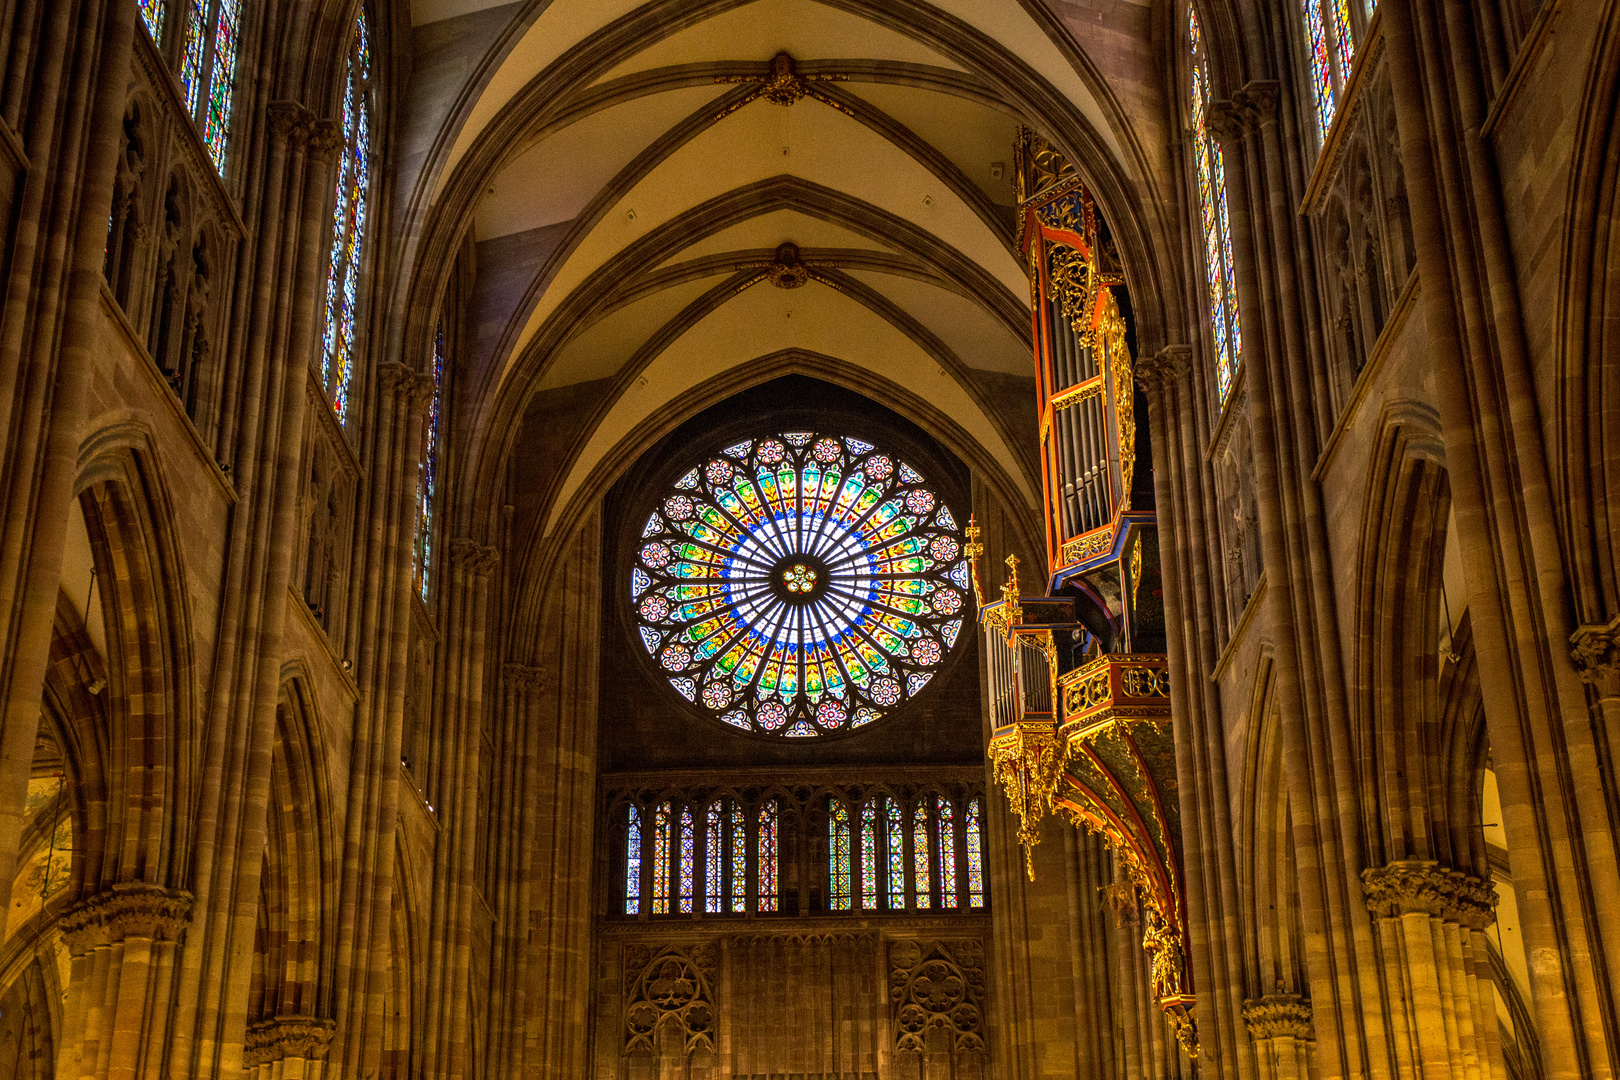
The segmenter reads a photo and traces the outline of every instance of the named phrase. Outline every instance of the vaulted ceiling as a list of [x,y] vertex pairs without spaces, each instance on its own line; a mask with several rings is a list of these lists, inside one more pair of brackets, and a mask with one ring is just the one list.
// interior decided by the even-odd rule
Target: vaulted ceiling
[[850,386],[923,421],[1011,506],[1024,511],[1038,500],[1029,337],[1029,287],[1015,244],[1013,146],[1020,123],[1035,127],[1079,163],[1115,226],[1133,286],[1163,300],[1166,256],[1157,250],[1166,182],[1150,5],[1121,0],[1065,3],[1057,16],[1032,0],[653,0],[558,0],[490,6],[478,0],[416,0],[410,99],[397,139],[399,213],[411,238],[399,293],[421,342],[459,254],[471,311],[457,426],[471,446],[462,460],[470,486],[501,484],[516,458],[546,492],[533,524],[540,537],[562,528],[646,446],[725,393],[795,369]]

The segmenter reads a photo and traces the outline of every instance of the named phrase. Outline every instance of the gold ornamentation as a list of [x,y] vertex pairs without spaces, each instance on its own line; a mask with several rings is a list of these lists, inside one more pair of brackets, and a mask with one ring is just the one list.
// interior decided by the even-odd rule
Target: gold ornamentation
[[1019,841],[1024,850],[1027,875],[1034,881],[1032,850],[1039,841],[1038,823],[1051,811],[1065,761],[1065,749],[1057,734],[1055,723],[1047,722],[1018,722],[992,738],[988,751],[996,781],[1006,792],[1010,806],[1020,820]]
[[1137,697],[1169,697],[1169,687],[1168,668],[1132,667],[1123,667],[1120,672],[1121,688],[1126,695]]
[[1112,290],[1108,289],[1105,299],[1101,333],[1101,341],[1105,362],[1111,367],[1118,433],[1122,496],[1119,510],[1129,510],[1136,454],[1135,387],[1132,370],[1133,365],[1126,339],[1124,322]]
[[1311,1004],[1298,995],[1280,992],[1279,986],[1279,992],[1245,1002],[1242,1008],[1242,1017],[1252,1039],[1259,1041],[1275,1038],[1289,1038],[1305,1041],[1315,1038]]
[[247,1029],[244,1049],[246,1062],[249,1067],[290,1059],[324,1060],[336,1026],[334,1020],[306,1015],[279,1016],[252,1024]]
[[1092,379],[1064,390],[1051,398],[1051,404],[1054,410],[1060,410],[1074,406],[1093,398],[1100,397],[1103,392],[1103,383],[1101,375]]
[[790,106],[807,96],[852,117],[854,113],[850,108],[810,85],[817,82],[844,82],[848,76],[830,73],[803,75],[797,72],[795,59],[785,52],[780,52],[772,59],[766,76],[715,76],[716,84],[756,84],[756,89],[716,114],[715,120],[721,120],[761,97],[776,105]]
[[1088,255],[1066,244],[1051,241],[1048,245],[1050,261],[1048,279],[1049,299],[1059,303],[1062,316],[1067,319],[1076,335],[1077,345],[1082,348],[1090,347],[1092,340],[1091,324],[1096,298],[1097,284],[1094,273],[1094,262]]
[[966,542],[963,550],[970,563],[970,572],[976,608],[982,609],[984,603],[978,576],[978,560],[984,553],[984,545],[979,541],[983,531],[976,523],[975,515],[970,514],[969,524],[965,531]]
[[1495,921],[1496,890],[1492,883],[1460,871],[1444,868],[1430,860],[1397,860],[1379,868],[1371,868],[1362,872],[1363,887],[1369,911],[1377,918],[1397,918],[1407,914],[1422,913],[1472,929],[1483,930]]
[[1018,199],[1021,204],[1048,194],[1062,185],[1079,180],[1074,168],[1049,142],[1026,127],[1019,127],[1015,144],[1014,157]]
[[1016,556],[1009,554],[1005,561],[1009,569],[1009,579],[1001,586],[1001,598],[998,604],[982,615],[985,626],[1001,634],[1010,645],[1014,626],[1023,622],[1023,616],[1017,570],[1019,562]]
[[820,262],[815,267],[805,262],[797,245],[791,242],[784,242],[778,246],[770,262],[737,263],[736,269],[758,271],[738,285],[736,291],[739,293],[762,281],[767,281],[773,286],[783,289],[793,289],[801,287],[812,279],[837,290],[842,289],[837,281],[820,272],[822,268],[834,268],[841,264],[834,262]]
[[1114,525],[1107,525],[1100,529],[1065,542],[1061,551],[1062,565],[1071,565],[1106,553],[1112,550],[1115,534]]

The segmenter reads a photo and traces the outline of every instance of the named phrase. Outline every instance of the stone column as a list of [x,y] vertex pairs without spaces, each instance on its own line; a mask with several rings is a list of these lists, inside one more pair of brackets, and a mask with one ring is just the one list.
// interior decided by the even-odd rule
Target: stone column
[[1314,1032],[1310,1003],[1297,995],[1280,992],[1244,1002],[1242,1014],[1244,1022],[1255,1045],[1262,1080],[1305,1080],[1314,1074]]
[[322,1080],[327,1071],[326,1055],[335,1027],[332,1020],[302,1015],[288,1015],[254,1024],[247,1030],[245,1062],[247,1074],[254,1080]]
[[192,895],[145,883],[113,885],[74,906],[60,918],[64,941],[72,958],[58,1046],[57,1075],[72,1078],[94,1077],[112,1080],[159,1080],[167,1075],[164,1065],[170,1023],[176,949],[191,917]]

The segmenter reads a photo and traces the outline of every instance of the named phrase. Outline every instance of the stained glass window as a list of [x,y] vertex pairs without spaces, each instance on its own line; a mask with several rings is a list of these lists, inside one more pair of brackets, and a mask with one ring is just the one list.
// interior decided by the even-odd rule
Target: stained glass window
[[685,807],[681,812],[677,879],[678,889],[679,911],[685,915],[693,912],[695,860],[695,827],[694,818],[690,807]]
[[1320,136],[1325,139],[1335,117],[1337,100],[1350,76],[1355,46],[1351,35],[1348,0],[1301,0],[1304,23],[1307,69],[1309,74]]
[[1199,188],[1208,307],[1215,344],[1218,397],[1224,403],[1241,356],[1242,342],[1236,288],[1222,151],[1207,128],[1207,110],[1212,100],[1208,61],[1195,10],[1189,5],[1189,33],[1191,44],[1191,95],[1195,169]]
[[865,910],[875,910],[878,904],[878,880],[876,830],[876,814],[873,800],[868,800],[862,805],[860,827],[861,893],[861,907]]
[[866,441],[823,434],[797,432],[740,442],[690,468],[648,516],[630,578],[643,645],[680,695],[714,717],[745,730],[791,736],[812,736],[862,726],[922,691],[956,642],[963,618],[968,575],[958,522],[917,471]]
[[669,913],[670,882],[669,878],[672,834],[674,822],[671,803],[665,802],[656,807],[653,825],[652,914],[665,914]]
[[628,810],[626,837],[625,899],[625,914],[630,915],[640,914],[642,849],[642,834],[640,813],[638,807],[630,806]]
[[913,810],[912,835],[912,864],[916,905],[919,910],[930,908],[932,899],[932,880],[930,856],[930,827],[927,800],[920,798]]
[[847,806],[842,800],[833,799],[828,821],[829,829],[829,856],[830,906],[833,911],[848,911],[852,908],[853,894],[851,855],[851,822]]
[[721,913],[724,898],[723,879],[724,853],[723,830],[724,822],[722,800],[717,800],[710,804],[706,812],[704,850],[705,854],[704,911],[708,913]]
[[432,559],[432,531],[436,489],[438,444],[444,364],[444,335],[442,321],[435,334],[432,367],[433,388],[424,422],[424,452],[419,467],[418,490],[418,511],[415,562],[420,594],[424,601],[428,600]]
[[340,422],[346,420],[352,372],[360,269],[368,210],[370,149],[370,58],[368,29],[363,6],[356,18],[348,55],[342,107],[342,145],[338,160],[333,237],[328,276],[321,374]]
[[981,908],[985,905],[984,876],[982,858],[982,815],[980,798],[974,797],[968,803],[965,816],[965,855],[968,902],[971,908]]
[[761,806],[758,819],[758,901],[757,910],[761,912],[775,912],[778,908],[778,812],[776,799],[769,799]]
[[163,23],[166,12],[165,0],[137,0],[138,11],[154,44],[161,47]]
[[730,912],[743,913],[746,909],[747,891],[747,835],[743,813],[740,803],[732,802],[729,816],[729,828],[731,841],[730,854]]
[[935,809],[939,878],[940,906],[944,908],[954,908],[958,905],[956,856],[957,848],[954,826],[954,813],[951,801],[943,796],[935,796]]
[[886,889],[889,909],[898,910],[905,908],[904,813],[899,801],[889,796],[885,799],[886,811]]
[[[216,169],[224,173],[232,106],[239,33],[240,0],[189,0],[186,9],[180,77],[187,110],[191,114]],[[156,40],[162,15],[163,0],[140,0],[142,15]]]

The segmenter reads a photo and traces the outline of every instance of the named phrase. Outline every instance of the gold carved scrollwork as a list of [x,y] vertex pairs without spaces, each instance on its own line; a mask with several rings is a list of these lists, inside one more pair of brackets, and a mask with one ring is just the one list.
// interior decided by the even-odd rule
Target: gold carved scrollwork
[[1151,957],[1150,982],[1155,1001],[1165,1013],[1177,1042],[1190,1058],[1197,1058],[1199,1050],[1197,1027],[1192,1015],[1194,1000],[1185,983],[1186,964],[1181,933],[1163,915],[1154,903],[1144,903],[1144,925],[1143,948]]
[[1062,548],[1062,561],[1064,565],[1071,565],[1107,553],[1112,549],[1115,535],[1114,528],[1110,525],[1099,530],[1067,541]]
[[1094,260],[1067,244],[1049,243],[1050,259],[1048,279],[1049,299],[1059,303],[1063,317],[1069,320],[1079,346],[1084,349],[1092,344],[1091,317],[1095,302],[1097,285],[1094,272]]
[[1075,170],[1062,155],[1043,138],[1025,127],[1019,127],[1015,146],[1015,165],[1017,184],[1017,196],[1020,203],[1043,196],[1062,185],[1076,178]]
[[1020,820],[1019,841],[1024,850],[1027,875],[1034,881],[1032,850],[1039,840],[1038,824],[1052,809],[1066,757],[1065,744],[1058,738],[1054,723],[1017,723],[1013,729],[992,738],[988,751],[996,781],[1005,789],[1011,808]]
[[1113,379],[1122,485],[1122,498],[1120,509],[1129,511],[1136,453],[1135,389],[1132,358],[1127,345],[1124,322],[1111,289],[1106,299],[1100,337],[1104,362],[1109,366]]
[[849,116],[855,115],[848,106],[809,85],[818,82],[845,81],[846,75],[829,73],[805,75],[798,72],[794,58],[786,52],[779,52],[772,60],[766,76],[716,76],[714,82],[721,84],[739,83],[755,85],[756,89],[716,114],[715,120],[723,119],[755,100],[762,98],[776,105],[791,106],[807,96]]
[[1125,667],[1120,671],[1121,687],[1124,694],[1135,697],[1169,697],[1169,668]]

